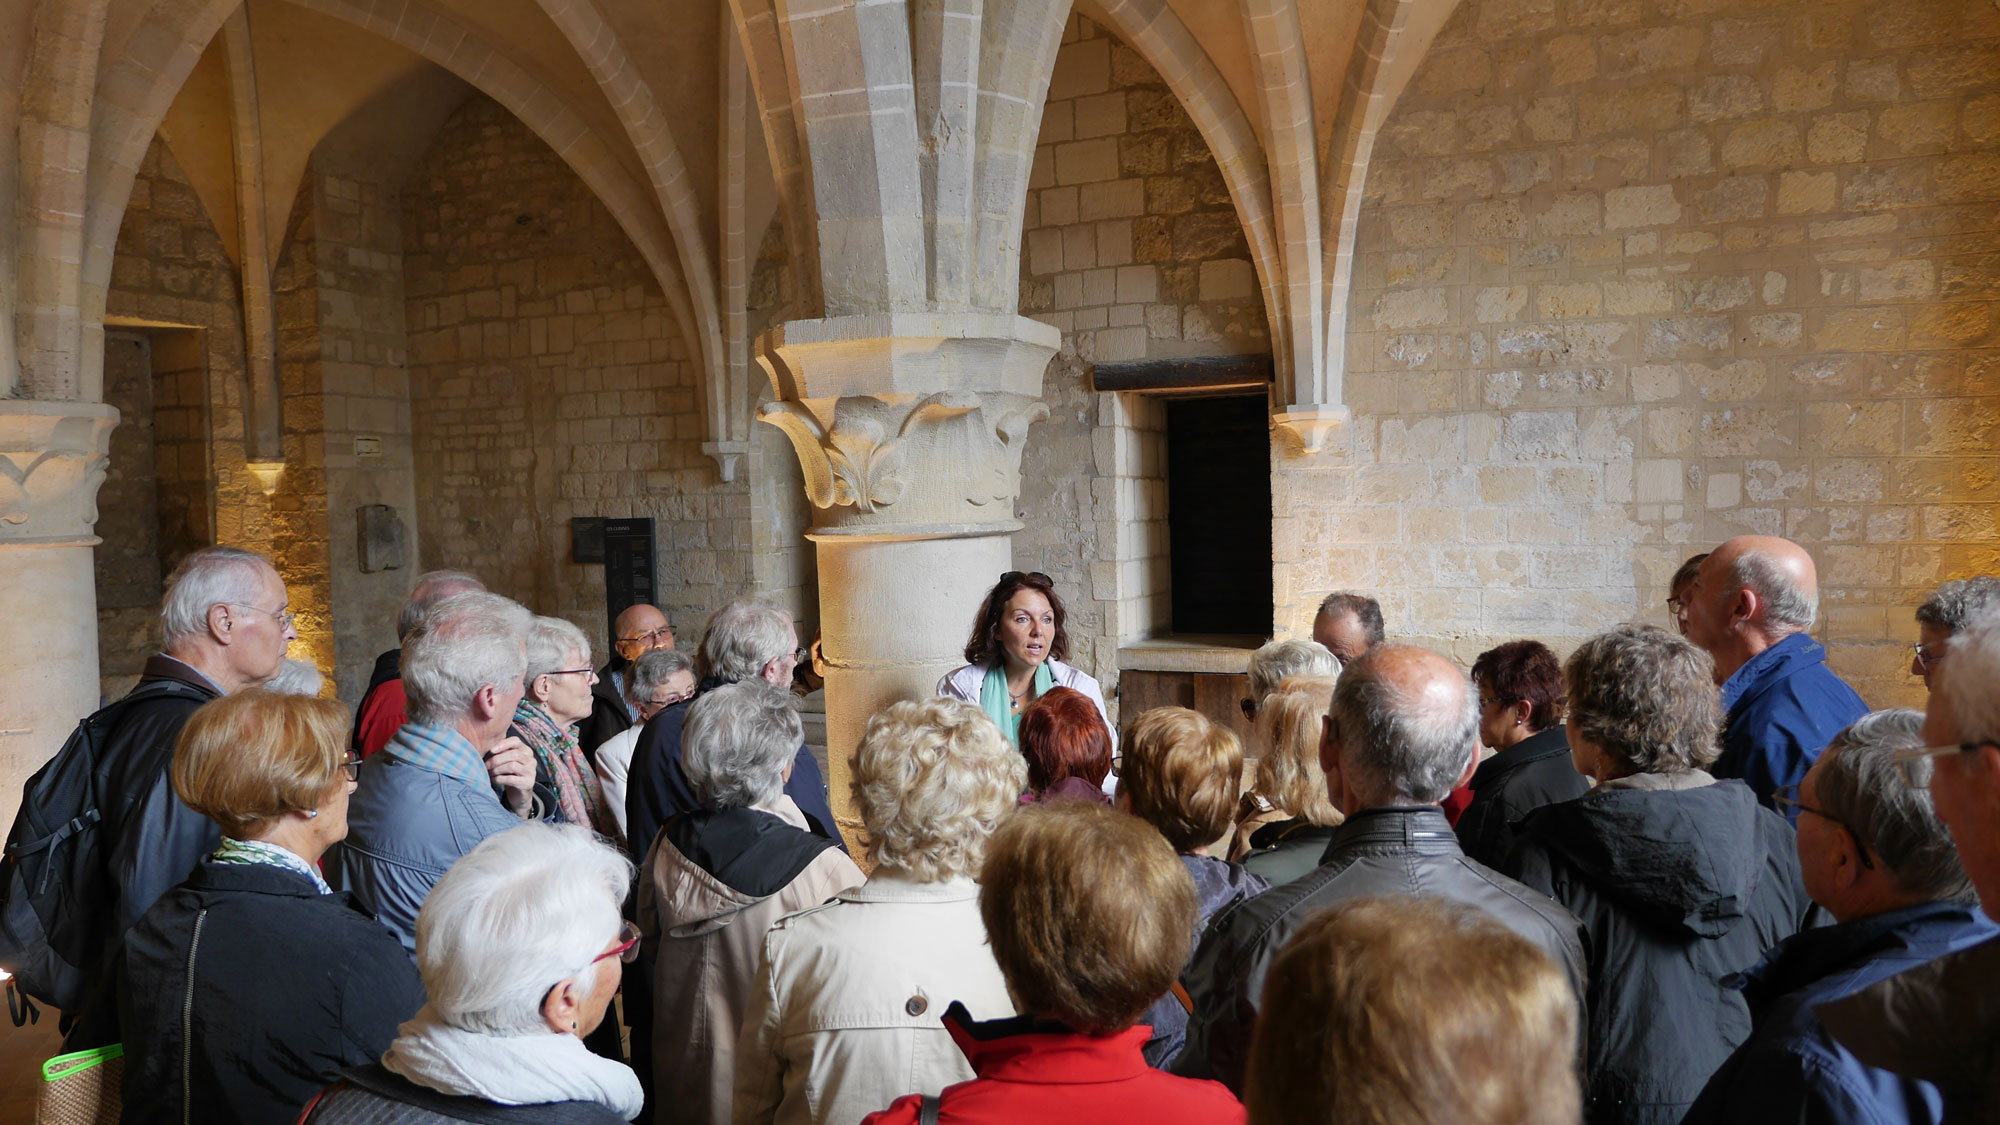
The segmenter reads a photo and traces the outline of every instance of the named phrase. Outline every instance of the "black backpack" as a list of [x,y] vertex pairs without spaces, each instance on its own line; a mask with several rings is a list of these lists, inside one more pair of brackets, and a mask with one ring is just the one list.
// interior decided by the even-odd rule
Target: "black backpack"
[[9,1006],[17,1026],[33,1015],[32,1005],[18,1003],[16,992],[66,1012],[78,1012],[102,954],[114,890],[102,853],[99,743],[132,704],[173,695],[200,702],[206,696],[173,680],[153,680],[81,721],[59,752],[29,779],[0,864],[0,966],[10,972]]

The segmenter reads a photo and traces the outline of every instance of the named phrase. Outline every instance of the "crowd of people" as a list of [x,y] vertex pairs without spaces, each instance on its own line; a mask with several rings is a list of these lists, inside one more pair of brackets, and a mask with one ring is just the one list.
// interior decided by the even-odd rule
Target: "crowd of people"
[[284,659],[295,633],[283,581],[263,556],[223,546],[196,552],[174,572],[161,612],[163,644],[131,696],[105,709],[94,761],[106,894],[83,998],[62,1013],[69,1049],[122,1043],[124,1121],[817,1124],[1089,1120],[1650,1125],[1769,1122],[1993,1122],[2000,1109],[2000,578],[1948,581],[1918,608],[1911,669],[1930,691],[1926,710],[1868,710],[1810,635],[1819,601],[1812,557],[1784,539],[1742,536],[1689,560],[1670,584],[1670,628],[1619,623],[1559,655],[1536,639],[1500,643],[1463,668],[1438,652],[1392,641],[1373,598],[1330,594],[1305,638],[1266,643],[1248,662],[1248,747],[1220,717],[1172,706],[1111,718],[1099,683],[1070,664],[1063,601],[1046,574],[1008,571],[981,603],[960,667],[924,698],[873,715],[844,770],[855,820],[840,831],[792,689],[808,654],[783,608],[742,598],[709,617],[691,659],[656,606],[618,615],[605,663],[573,622],[535,615],[461,571],[420,576],[353,716]]

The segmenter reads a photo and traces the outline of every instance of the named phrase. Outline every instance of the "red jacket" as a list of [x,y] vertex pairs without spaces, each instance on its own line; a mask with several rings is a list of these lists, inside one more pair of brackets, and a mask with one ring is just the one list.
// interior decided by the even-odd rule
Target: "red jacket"
[[[974,1080],[947,1087],[941,1094],[939,1125],[1058,1125],[1071,1122],[1142,1121],[1152,1125],[1243,1125],[1247,1112],[1226,1087],[1217,1082],[1177,1077],[1147,1066],[1141,1051],[1152,1030],[1143,1024],[1103,1037],[1088,1036],[1029,1016],[975,1023],[961,1004],[953,1003],[941,1020],[978,1075]],[[908,1095],[864,1119],[864,1125],[915,1125],[919,1120],[919,1095]]]

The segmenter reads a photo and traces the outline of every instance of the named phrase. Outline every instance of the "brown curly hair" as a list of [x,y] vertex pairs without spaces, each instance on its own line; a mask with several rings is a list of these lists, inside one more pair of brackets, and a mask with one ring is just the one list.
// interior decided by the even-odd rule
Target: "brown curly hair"
[[1049,659],[1062,660],[1068,656],[1068,638],[1065,627],[1065,610],[1050,578],[1045,573],[1010,571],[1004,574],[982,602],[976,618],[973,632],[964,649],[964,656],[968,664],[990,668],[1002,659],[998,630],[1005,608],[1014,595],[1024,589],[1036,590],[1047,599],[1054,615],[1055,635],[1047,650]]

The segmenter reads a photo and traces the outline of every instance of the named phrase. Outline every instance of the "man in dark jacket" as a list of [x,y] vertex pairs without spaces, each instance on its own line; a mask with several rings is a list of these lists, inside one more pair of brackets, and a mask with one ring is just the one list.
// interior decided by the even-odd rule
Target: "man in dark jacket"
[[[790,613],[767,601],[741,598],[718,610],[709,622],[698,649],[697,664],[702,692],[726,684],[759,677],[782,690],[789,690],[799,645]],[[681,768],[681,730],[688,708],[684,704],[667,707],[645,725],[633,754],[627,789],[628,843],[634,859],[643,862],[661,826],[677,814],[702,807]],[[807,747],[800,745],[783,791],[809,820],[814,830],[841,843],[818,766]]]
[[1548,898],[1465,857],[1438,803],[1473,770],[1477,703],[1466,677],[1441,656],[1413,646],[1379,645],[1347,666],[1332,701],[1320,754],[1331,797],[1348,815],[1315,872],[1218,913],[1182,979],[1193,1002],[1186,1045],[1173,1066],[1176,1074],[1220,1080],[1241,1095],[1249,1046],[1269,967],[1289,936],[1314,913],[1343,900],[1397,894],[1444,898],[1480,908],[1548,954],[1583,995],[1584,951],[1577,921]]
[[[2000,1116],[2000,939],[1992,939],[1937,959],[1815,1009],[1839,1043],[1866,1064],[1934,1083],[1943,1095],[1945,1123],[1990,1123]],[[2000,619],[1988,617],[1951,639],[1950,658],[1935,678],[1923,729],[1924,752],[1933,763],[1929,782],[1937,815],[1950,831],[1962,863],[1988,917],[2000,917]]]
[[578,726],[579,747],[594,765],[596,748],[642,719],[625,695],[631,664],[646,652],[658,649],[671,650],[675,648],[674,630],[666,617],[657,607],[647,604],[638,604],[625,608],[614,621],[612,653],[592,687],[592,712]]
[[1768,807],[1776,788],[1797,785],[1818,753],[1836,733],[1869,711],[1862,698],[1827,666],[1825,650],[1807,634],[1818,613],[1816,569],[1807,551],[1787,539],[1763,536],[1743,536],[1728,540],[1702,561],[1684,599],[1687,638],[1711,654],[1726,716],[1720,754],[1709,771],[1716,778],[1741,778]]
[[1938,1120],[1942,1104],[1935,1086],[1863,1064],[1834,1041],[1812,1009],[1927,961],[1994,937],[2000,930],[1980,915],[1973,892],[1926,789],[1905,782],[1893,755],[1922,746],[1919,711],[1874,712],[1841,733],[1819,758],[1797,792],[1799,857],[1806,888],[1838,924],[1797,933],[1737,980],[1757,1024],[1750,1038],[1717,1070],[1684,1120],[1685,1125],[1757,1125],[1777,1121],[1810,1121],[1838,1125],[1920,1125]]
[[352,748],[365,758],[385,746],[406,719],[407,697],[402,684],[401,644],[421,624],[430,607],[460,593],[485,592],[486,588],[477,578],[460,570],[435,570],[419,575],[400,611],[397,625],[398,647],[379,654],[371,672],[371,678],[357,707],[350,742]]
[[[97,781],[103,833],[101,846],[117,900],[107,905],[101,964],[109,964],[119,938],[166,891],[181,882],[219,844],[220,832],[212,821],[182,804],[172,788],[170,771],[175,745],[188,718],[205,702],[267,681],[278,673],[291,640],[295,639],[284,582],[264,556],[238,548],[210,547],[186,557],[170,579],[161,612],[164,651],[149,658],[133,694],[146,696],[121,711],[99,748]],[[117,1041],[109,979],[96,981],[69,1041],[71,1050]]]

